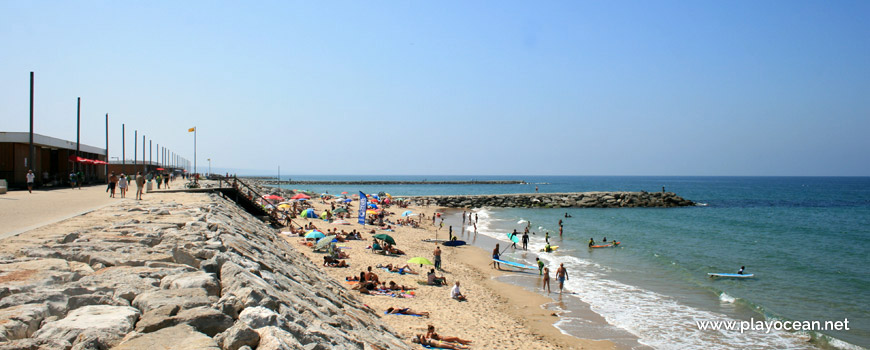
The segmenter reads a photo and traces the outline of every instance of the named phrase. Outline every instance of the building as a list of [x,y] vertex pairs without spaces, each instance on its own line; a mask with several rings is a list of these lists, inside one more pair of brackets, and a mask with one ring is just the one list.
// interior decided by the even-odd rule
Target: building
[[31,165],[28,158],[30,154],[30,132],[0,132],[0,179],[5,179],[10,189],[21,188],[26,188],[26,175],[28,170],[32,169],[35,175],[35,187],[44,187],[69,186],[69,173],[82,171],[85,184],[106,183],[107,153],[106,149],[80,144],[78,156],[76,153],[76,142],[69,141],[33,133],[34,159]]

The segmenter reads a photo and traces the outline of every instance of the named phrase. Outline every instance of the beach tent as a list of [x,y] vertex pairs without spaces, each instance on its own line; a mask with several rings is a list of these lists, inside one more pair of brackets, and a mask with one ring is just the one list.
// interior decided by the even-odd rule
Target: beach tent
[[300,213],[301,218],[302,217],[309,218],[317,218],[317,216],[314,210],[310,208],[308,209],[306,209]]

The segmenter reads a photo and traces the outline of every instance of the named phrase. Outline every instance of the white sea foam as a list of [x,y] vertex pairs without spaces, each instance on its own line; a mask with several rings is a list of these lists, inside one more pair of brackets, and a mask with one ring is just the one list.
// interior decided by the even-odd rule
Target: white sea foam
[[736,300],[737,299],[723,292],[719,296],[719,300],[724,303],[734,303]]
[[[769,334],[763,334],[725,330],[699,330],[696,321],[737,321],[727,315],[704,310],[685,305],[671,297],[609,279],[605,275],[610,269],[588,260],[564,254],[561,250],[551,254],[539,254],[540,258],[551,267],[563,263],[568,270],[570,279],[565,282],[565,289],[575,293],[571,295],[590,305],[591,310],[604,317],[609,324],[625,330],[638,337],[640,343],[657,349],[681,349],[694,348],[717,349],[816,349],[798,334],[774,330]],[[504,242],[508,242],[505,232],[497,232],[491,229],[490,212],[487,212],[486,223],[482,214],[478,223],[478,232]],[[537,251],[544,246],[543,237],[533,237],[529,246],[530,251]],[[720,297],[722,301],[734,298],[723,293]],[[518,225],[527,221],[521,219]]]

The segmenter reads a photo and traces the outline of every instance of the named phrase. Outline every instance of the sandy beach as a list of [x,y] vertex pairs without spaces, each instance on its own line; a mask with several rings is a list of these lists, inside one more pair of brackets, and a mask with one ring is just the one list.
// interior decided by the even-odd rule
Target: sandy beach
[[[449,227],[432,226],[431,216],[442,208],[413,206],[406,208],[391,207],[387,209],[390,221],[395,222],[406,209],[424,215],[426,219],[419,228],[393,225],[394,232],[383,231],[372,225],[362,226],[356,222],[355,211],[351,214],[350,225],[335,225],[319,219],[294,219],[294,224],[304,225],[311,222],[324,232],[336,228],[340,231],[362,230],[364,240],[350,240],[340,244],[349,255],[347,268],[324,268],[327,274],[343,283],[348,276],[356,276],[370,265],[380,279],[415,288],[413,297],[409,298],[358,294],[365,304],[382,313],[389,307],[409,307],[416,311],[430,312],[430,318],[394,315],[384,315],[383,320],[397,330],[403,339],[409,339],[415,334],[425,333],[428,324],[434,325],[439,333],[473,341],[472,348],[487,349],[611,349],[614,345],[607,341],[585,340],[563,334],[553,325],[558,319],[557,315],[541,306],[554,300],[514,285],[498,281],[493,278],[512,272],[505,270],[497,270],[490,267],[490,253],[474,246],[448,247],[442,246],[442,270],[436,274],[446,276],[449,286],[437,287],[417,284],[426,278],[426,274],[432,266],[411,265],[412,270],[421,274],[399,274],[376,268],[378,264],[404,266],[411,257],[424,257],[432,261],[436,244],[422,241],[434,238],[447,239]],[[377,233],[387,233],[396,240],[398,248],[407,254],[400,256],[386,256],[372,253],[367,247],[371,245],[372,228]],[[303,244],[304,239],[284,234],[285,239],[291,242],[316,264],[322,264],[324,254],[314,252]],[[459,302],[449,298],[450,285],[460,280],[462,293],[468,297],[468,302]],[[313,198],[310,202],[318,213],[329,208],[329,204]],[[558,282],[554,279],[550,282],[558,290]],[[351,202],[352,209],[359,203]],[[354,284],[344,283],[349,288]]]

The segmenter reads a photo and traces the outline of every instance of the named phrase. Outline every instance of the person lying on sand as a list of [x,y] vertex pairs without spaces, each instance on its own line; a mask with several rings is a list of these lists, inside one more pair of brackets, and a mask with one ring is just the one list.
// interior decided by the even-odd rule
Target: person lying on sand
[[397,308],[391,307],[386,310],[387,314],[395,314],[412,315],[416,316],[429,317],[429,312],[418,312],[413,310],[409,308]]
[[468,340],[464,340],[460,338],[453,336],[442,336],[435,332],[435,327],[432,325],[427,325],[427,332],[424,338],[426,338],[448,342],[459,343],[465,345],[469,345],[472,341]]
[[394,282],[395,281],[390,281],[389,284],[389,289],[394,291],[401,290],[414,290],[417,288],[408,287],[403,285],[399,285]]
[[431,347],[438,348],[456,350],[461,350],[468,349],[468,347],[460,344],[456,344],[434,339],[427,338],[421,334],[417,334],[412,340],[412,342]]
[[384,250],[389,253],[391,254],[400,255],[405,255],[405,252],[402,251],[394,247],[390,244],[389,243],[385,243],[384,246]]
[[395,272],[401,274],[409,273],[410,274],[419,274],[413,270],[406,263],[406,265],[402,267],[398,267],[398,265],[388,264],[384,266],[379,264],[375,267],[381,268],[385,268],[392,272]]
[[349,266],[346,262],[342,260],[338,260],[329,256],[325,256],[323,257],[324,263],[323,261],[323,266],[330,267],[347,267]]

